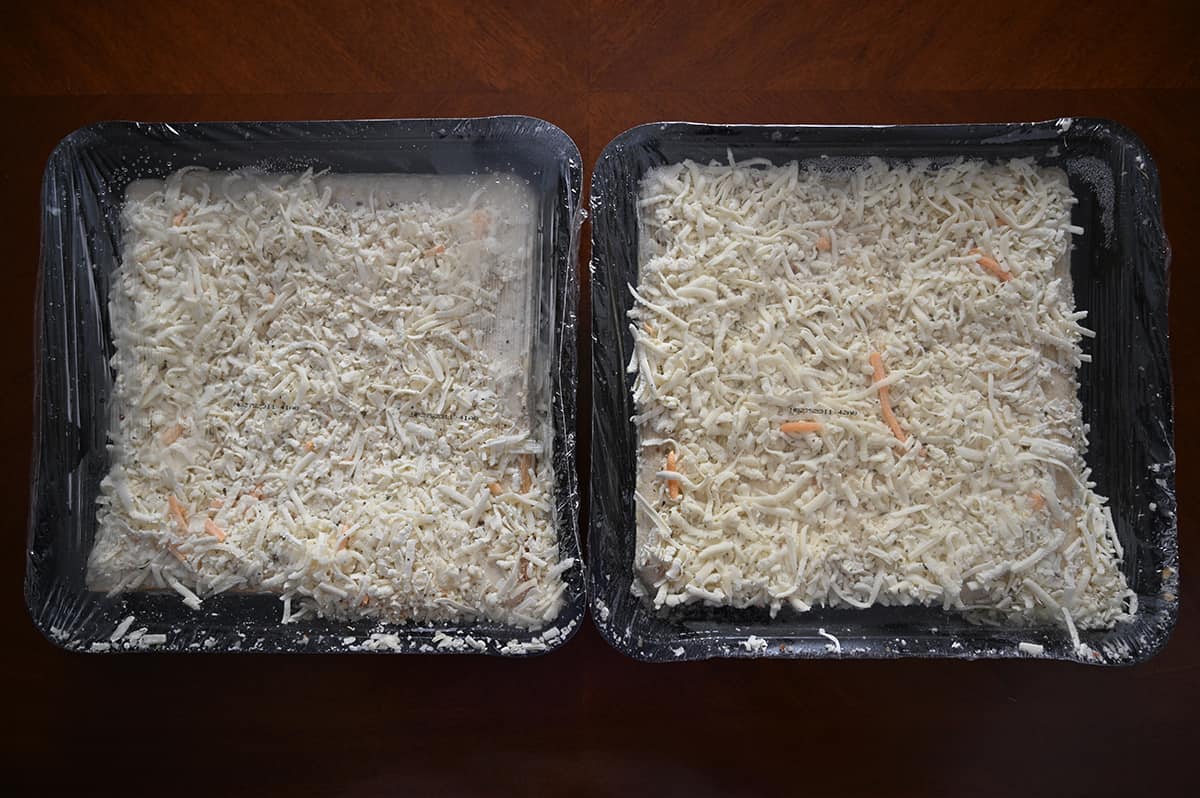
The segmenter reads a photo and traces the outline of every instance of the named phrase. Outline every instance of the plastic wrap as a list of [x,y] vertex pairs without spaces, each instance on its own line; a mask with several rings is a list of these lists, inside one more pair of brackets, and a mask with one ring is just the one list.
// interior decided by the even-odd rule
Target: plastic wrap
[[[1168,247],[1162,224],[1157,171],[1143,144],[1129,130],[1105,120],[1063,119],[1039,123],[912,126],[741,126],[676,123],[647,124],[625,132],[607,145],[592,175],[592,228],[593,398],[589,560],[593,617],[605,638],[623,653],[652,662],[718,657],[845,658],[945,657],[970,659],[1022,657],[1042,646],[1045,658],[1112,664],[1134,663],[1150,657],[1167,641],[1178,611],[1178,560],[1170,362],[1167,337]],[[1139,602],[1135,619],[1108,630],[1079,631],[1083,646],[1076,647],[1062,626],[1025,628],[978,625],[938,607],[815,608],[803,614],[787,608],[772,619],[766,609],[711,608],[695,604],[660,610],[633,594],[637,443],[631,375],[625,372],[633,346],[628,314],[634,303],[628,286],[638,285],[639,183],[649,168],[688,160],[725,163],[730,156],[739,161],[762,157],[777,165],[833,158],[844,164],[875,155],[891,162],[917,158],[995,160],[1022,157],[1065,169],[1076,199],[1071,222],[1087,231],[1073,240],[1070,264],[1076,303],[1098,335],[1089,348],[1093,362],[1079,371],[1080,397],[1091,440],[1086,456],[1098,494],[1107,497],[1125,554],[1122,569]]]
[[[44,176],[42,252],[38,296],[34,447],[25,595],[34,622],[52,642],[72,650],[327,652],[370,650],[404,652],[474,652],[520,655],[550,650],[570,638],[584,614],[585,587],[577,524],[578,500],[575,464],[577,245],[583,214],[580,204],[581,164],[577,146],[556,126],[527,116],[471,119],[384,120],[337,122],[156,124],[113,122],[91,125],[67,136],[52,154]],[[122,254],[121,208],[128,185],[139,179],[162,179],[186,166],[254,174],[314,172],[336,175],[479,175],[510,173],[529,183],[532,209],[527,386],[532,423],[552,431],[553,516],[560,560],[574,560],[562,575],[566,590],[558,616],[539,629],[527,629],[490,622],[384,624],[367,618],[347,621],[306,618],[281,624],[280,597],[267,593],[223,593],[204,599],[199,610],[188,609],[172,591],[129,591],[110,596],[87,590],[87,559],[95,539],[98,487],[111,466],[108,444],[113,385],[113,334],[109,312],[110,280]]]

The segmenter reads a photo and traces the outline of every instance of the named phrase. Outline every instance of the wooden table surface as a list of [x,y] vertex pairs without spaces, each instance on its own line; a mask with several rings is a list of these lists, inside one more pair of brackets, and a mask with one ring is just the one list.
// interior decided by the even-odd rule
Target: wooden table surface
[[[0,398],[4,460],[0,602],[4,688],[0,781],[49,791],[359,795],[393,794],[752,795],[1119,795],[1196,790],[1200,759],[1186,741],[1200,724],[1200,604],[1188,578],[1195,563],[1200,389],[1187,352],[1200,333],[1200,315],[1189,304],[1200,295],[1197,127],[1200,122],[1200,30],[1180,3],[1029,4],[871,2],[747,3],[416,3],[65,3],[42,0],[7,10],[0,61],[6,119],[0,125],[0,197],[13,251],[0,315],[13,369]],[[553,655],[522,662],[469,657],[83,656],[57,651],[32,628],[22,597],[31,426],[32,324],[41,172],[54,143],[80,125],[103,119],[182,120],[464,116],[524,113],[555,122],[577,141],[589,169],[607,140],[644,121],[865,123],[1035,120],[1071,115],[1112,117],[1140,133],[1158,162],[1173,263],[1171,331],[1174,342],[1180,523],[1185,580],[1179,625],[1166,650],[1145,665],[1118,670],[1039,662],[711,662],[664,666],[641,665],[612,651],[590,627]],[[579,393],[581,451],[587,452],[588,383]],[[581,315],[581,368],[588,369],[586,309]]]

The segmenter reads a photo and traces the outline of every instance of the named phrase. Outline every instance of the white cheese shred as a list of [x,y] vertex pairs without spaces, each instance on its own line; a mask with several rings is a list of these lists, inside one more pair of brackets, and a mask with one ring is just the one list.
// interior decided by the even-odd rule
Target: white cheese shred
[[827,632],[824,628],[819,628],[817,633],[831,642],[826,646],[832,653],[841,654],[842,650],[840,640],[832,634]]
[[130,629],[136,618],[131,615],[123,619],[115,628],[109,638],[110,643],[115,643],[121,640]]
[[1030,642],[1024,641],[1018,643],[1018,652],[1032,656],[1042,656],[1044,653],[1044,646]]

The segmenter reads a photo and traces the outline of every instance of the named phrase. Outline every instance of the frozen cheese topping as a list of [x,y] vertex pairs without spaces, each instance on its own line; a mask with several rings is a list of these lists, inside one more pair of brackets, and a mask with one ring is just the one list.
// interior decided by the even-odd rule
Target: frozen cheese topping
[[223,591],[276,592],[283,598],[285,622],[313,614],[339,618],[365,616],[391,621],[482,618],[534,628],[557,616],[564,589],[555,528],[548,430],[533,422],[538,398],[529,396],[530,262],[535,224],[530,188],[514,176],[431,177],[221,174],[186,169],[163,181],[133,184],[123,211],[123,261],[112,278],[110,309],[115,348],[111,433],[112,469],[102,482],[98,537],[88,566],[91,587],[111,591],[153,588],[172,589],[192,608]]
[[1090,359],[1081,349],[1083,312],[1075,310],[1068,266],[1073,198],[1063,173],[1028,161],[889,164],[877,159],[847,164],[735,162],[724,165],[687,162],[653,169],[642,182],[640,275],[633,292],[631,360],[639,435],[637,590],[660,606],[699,603],[807,610],[813,606],[938,605],[982,620],[1105,627],[1131,616],[1136,599],[1119,570],[1121,551],[1109,509],[1090,483],[1076,374]]

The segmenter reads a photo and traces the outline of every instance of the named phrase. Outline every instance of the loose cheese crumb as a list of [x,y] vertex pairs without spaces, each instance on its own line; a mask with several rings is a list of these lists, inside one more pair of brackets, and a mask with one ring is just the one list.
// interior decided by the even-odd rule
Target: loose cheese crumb
[[[1083,628],[1106,627],[1129,618],[1134,597],[1118,567],[1121,553],[1110,514],[1090,482],[1076,372],[1088,359],[1080,349],[1083,313],[1075,310],[1067,261],[1073,199],[1064,174],[1029,161],[889,164],[877,159],[843,169],[730,161],[729,165],[674,164],[653,169],[643,181],[641,262],[631,316],[633,392],[640,445],[635,593],[648,595],[657,608],[692,603],[806,611],[814,606],[937,605],[987,622],[1063,623],[1063,609]],[[674,497],[660,467],[668,451],[687,464],[686,489]],[[820,434],[801,434],[800,418],[820,421]]]
[[842,653],[842,649],[840,641],[837,637],[828,632],[823,628],[819,628],[817,633],[831,642],[827,646],[827,648],[830,652],[839,654]]
[[748,652],[755,653],[759,653],[765,651],[768,646],[768,642],[764,639],[750,634],[741,644]]
[[205,597],[230,590],[280,593],[285,623],[313,615],[341,618],[366,615],[387,622],[481,618],[526,627],[540,627],[558,614],[564,592],[555,533],[549,430],[528,387],[530,265],[535,224],[528,186],[512,176],[444,177],[245,175],[184,170],[163,181],[131,185],[123,213],[125,252],[112,281],[110,307],[115,347],[111,471],[102,482],[98,537],[89,562],[89,585],[97,590],[173,589],[193,608]]
[[130,615],[123,619],[114,629],[109,638],[109,643],[115,643],[122,639],[131,627],[135,620],[135,616]]
[[1022,653],[1034,656],[1042,656],[1044,653],[1044,646],[1029,642],[1023,641],[1018,644],[1018,650]]

